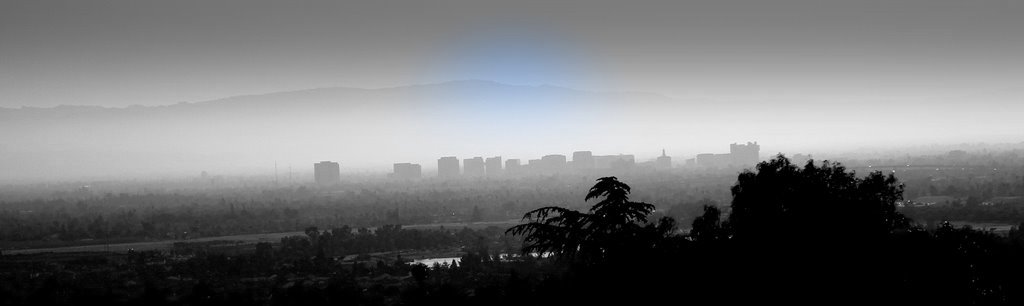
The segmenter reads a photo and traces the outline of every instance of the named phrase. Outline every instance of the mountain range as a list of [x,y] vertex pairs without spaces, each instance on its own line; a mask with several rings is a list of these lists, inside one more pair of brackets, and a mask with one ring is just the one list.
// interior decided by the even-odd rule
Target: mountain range
[[724,100],[668,97],[652,93],[587,91],[554,86],[513,85],[481,80],[461,81],[371,89],[336,87],[241,96],[201,102],[116,108],[79,106],[0,108],[0,181],[37,180],[83,177],[142,177],[154,175],[187,175],[207,171],[218,173],[266,173],[275,163],[308,170],[309,164],[322,160],[340,161],[344,171],[387,171],[393,162],[417,162],[430,172],[439,156],[501,156],[507,158],[533,159],[548,154],[570,155],[574,150],[590,150],[597,154],[636,153],[640,158],[657,156],[663,148],[686,159],[699,152],[726,153],[730,142],[760,141],[764,155],[779,152],[833,151],[867,147],[973,142],[1020,142],[1024,129],[1018,117],[1024,106],[982,96],[940,100],[809,101],[796,99]]
[[152,173],[195,173],[208,169],[233,172],[262,169],[275,161],[302,164],[323,160],[337,160],[356,167],[368,165],[386,166],[392,162],[413,161],[426,163],[440,155],[498,155],[507,153],[542,154],[541,148],[555,149],[550,144],[585,146],[583,141],[602,133],[610,140],[615,138],[614,127],[659,121],[638,111],[657,105],[670,105],[678,101],[657,94],[584,91],[552,86],[522,86],[475,80],[373,89],[337,87],[241,96],[208,101],[160,106],[134,106],[119,108],[80,106],[0,108],[0,164],[4,170],[1,179],[136,175]]

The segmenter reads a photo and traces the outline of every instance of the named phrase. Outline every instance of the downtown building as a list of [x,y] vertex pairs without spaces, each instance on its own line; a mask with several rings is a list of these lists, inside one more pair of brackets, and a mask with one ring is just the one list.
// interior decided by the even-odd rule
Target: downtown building
[[504,174],[507,176],[518,176],[523,174],[523,168],[520,159],[509,159],[504,162]]
[[547,155],[542,157],[540,161],[540,168],[539,170],[541,174],[548,175],[560,174],[565,172],[567,167],[567,159],[565,155],[555,154]]
[[458,158],[454,156],[449,156],[438,159],[438,178],[456,178],[461,175],[461,171],[460,162]]
[[662,153],[662,155],[657,158],[654,163],[656,169],[661,170],[667,170],[671,169],[672,165],[672,160],[670,156],[667,156],[665,151],[663,148]]
[[695,165],[708,168],[738,168],[753,167],[760,161],[759,152],[760,147],[757,142],[748,142],[745,144],[738,144],[736,143],[730,144],[730,152],[726,153],[714,154],[710,153],[698,154],[695,159]]
[[408,180],[417,179],[421,178],[422,174],[422,169],[421,165],[417,164],[407,163],[394,163],[393,166],[393,172],[390,177],[396,179]]
[[502,159],[499,155],[495,157],[490,157],[485,160],[485,173],[487,177],[497,177],[503,174],[502,164]]
[[577,151],[573,153],[572,157],[571,168],[575,171],[579,172],[588,171],[593,169],[595,164],[594,157],[591,151]]
[[317,184],[331,184],[340,182],[340,167],[339,163],[335,162],[327,161],[323,161],[314,164],[314,179]]
[[463,164],[464,176],[469,177],[484,177],[486,174],[486,168],[484,159],[481,157],[473,157],[475,158],[464,159]]

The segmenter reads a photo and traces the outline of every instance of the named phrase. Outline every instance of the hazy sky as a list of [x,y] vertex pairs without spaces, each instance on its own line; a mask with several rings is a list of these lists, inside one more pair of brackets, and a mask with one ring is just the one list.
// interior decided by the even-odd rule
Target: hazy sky
[[618,1],[261,1],[247,0],[3,1],[0,5],[0,107],[76,104],[113,106],[169,104],[184,101],[201,101],[235,95],[332,86],[381,87],[462,79],[485,79],[514,84],[551,84],[583,89],[648,91],[679,97],[704,97],[757,101],[811,101],[825,105],[870,99],[923,104],[931,98],[982,97],[1002,103],[1020,102],[1024,71],[1024,0],[895,0],[863,1],[800,0]]
[[[438,156],[529,158],[589,149],[598,154],[635,153],[643,159],[655,156],[663,147],[680,160],[702,152],[724,152],[730,142],[760,141],[764,157],[777,152],[827,153],[861,148],[972,142],[1022,142],[1024,133],[1024,0],[884,0],[532,1],[431,0],[403,1],[122,0],[0,1],[0,107],[76,105],[125,106],[207,101],[233,96],[339,86],[359,88],[401,87],[387,91],[340,90],[346,94],[321,95],[314,91],[271,96],[283,112],[296,112],[290,117],[248,103],[230,111],[203,113],[206,104],[153,109],[116,109],[100,115],[79,109],[0,111],[0,167],[11,178],[137,173],[221,171],[226,164],[265,170],[275,161],[302,166],[324,159],[341,161],[345,168],[364,167],[385,170],[392,162],[415,161],[431,167]],[[467,82],[442,86],[399,87],[470,79],[488,80],[517,86]],[[289,110],[301,96],[320,98],[312,110]],[[572,104],[595,99],[597,92],[654,92],[599,95],[619,99],[608,103]],[[374,113],[367,104],[403,106]],[[540,84],[585,90],[567,96],[564,90]],[[439,88],[454,88],[455,93],[432,92]]]

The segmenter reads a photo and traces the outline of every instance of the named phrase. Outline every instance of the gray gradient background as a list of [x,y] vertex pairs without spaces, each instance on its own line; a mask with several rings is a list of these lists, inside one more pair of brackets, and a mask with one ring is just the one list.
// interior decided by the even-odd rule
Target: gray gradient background
[[332,86],[381,87],[464,79],[484,79],[514,84],[551,84],[583,89],[648,91],[678,97],[710,97],[811,99],[824,103],[855,98],[921,98],[978,95],[1006,98],[1019,92],[1024,74],[1024,0],[896,0],[874,1],[789,0],[641,1],[193,1],[60,1],[4,1],[0,8],[0,107],[74,105],[156,105],[207,100],[236,95]]

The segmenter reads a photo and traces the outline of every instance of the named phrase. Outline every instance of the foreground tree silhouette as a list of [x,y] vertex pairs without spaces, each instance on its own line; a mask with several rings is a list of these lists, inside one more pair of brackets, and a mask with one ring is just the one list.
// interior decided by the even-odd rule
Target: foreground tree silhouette
[[657,225],[647,224],[647,216],[655,210],[652,204],[629,201],[630,187],[615,177],[601,177],[587,194],[584,201],[604,197],[586,213],[555,206],[543,207],[526,213],[522,219],[527,222],[508,229],[506,233],[524,236],[523,253],[551,254],[557,258],[588,263],[595,263],[621,257],[638,248],[650,248],[658,239],[668,236],[674,226],[671,218],[664,218]]
[[840,296],[870,300],[892,295],[900,287],[901,271],[892,259],[897,234],[916,230],[904,216],[896,211],[896,202],[902,199],[903,186],[894,176],[873,172],[861,179],[838,163],[824,162],[819,167],[811,160],[802,169],[780,154],[774,159],[757,164],[756,171],[747,170],[740,174],[731,190],[733,197],[727,221],[721,223],[718,209],[709,209],[695,222],[691,237],[694,241],[728,241],[728,273],[741,276],[734,284],[738,290],[748,292],[753,296],[777,297],[781,300],[804,298],[810,301],[823,301],[817,298]]
[[722,220],[721,211],[717,206],[704,205],[704,214],[695,218],[692,224],[692,228],[688,236],[693,241],[704,244],[724,241],[729,239],[731,230],[729,223]]
[[793,165],[782,154],[773,159],[759,164],[756,173],[748,170],[740,174],[735,185],[731,189],[733,198],[729,223],[735,239],[751,241],[777,241],[782,238],[802,240],[824,236],[846,240],[878,240],[896,231],[907,229],[910,225],[910,221],[896,210],[896,202],[902,199],[903,187],[892,174],[886,175],[876,171],[863,178],[859,178],[840,164],[824,161],[819,168],[811,160],[802,168]]

